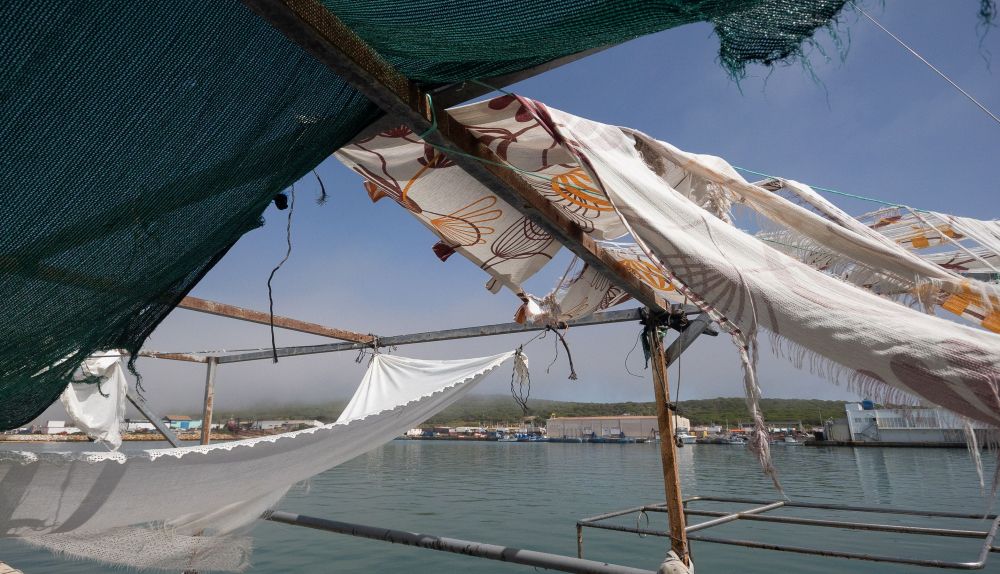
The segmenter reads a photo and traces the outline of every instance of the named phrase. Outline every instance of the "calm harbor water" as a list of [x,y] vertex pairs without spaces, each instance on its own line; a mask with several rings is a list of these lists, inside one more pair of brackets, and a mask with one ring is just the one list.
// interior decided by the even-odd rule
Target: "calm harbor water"
[[[289,492],[279,509],[328,518],[559,553],[576,555],[575,520],[662,499],[662,482],[657,445],[548,444],[398,440],[318,476]],[[882,505],[975,513],[987,510],[968,454],[964,449],[820,448],[775,445],[774,460],[787,494],[792,500],[873,506]],[[531,572],[530,568],[371,541],[261,521],[252,532],[255,540],[252,573],[468,572],[481,574]],[[975,561],[981,541],[754,523],[735,523],[708,530],[704,534],[841,550],[949,560]],[[778,496],[744,447],[716,445],[689,445],[679,450],[684,495],[756,497],[776,500]],[[888,573],[934,571],[929,569],[814,557],[695,542],[693,548],[697,572]],[[655,570],[667,539],[589,529],[585,530],[585,557]],[[0,559],[28,573],[92,574],[111,570],[103,565],[57,558],[8,539],[0,539]],[[781,510],[788,515],[986,530],[985,521],[943,520],[807,511]],[[994,555],[984,572],[1000,572],[1000,555]],[[66,445],[30,446],[34,449],[67,450]],[[651,516],[651,528],[664,528],[662,518]],[[619,523],[635,525],[634,516]]]

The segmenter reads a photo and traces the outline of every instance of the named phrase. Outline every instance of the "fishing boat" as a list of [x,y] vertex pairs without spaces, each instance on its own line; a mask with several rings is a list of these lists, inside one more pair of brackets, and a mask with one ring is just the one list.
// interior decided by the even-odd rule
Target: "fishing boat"
[[685,431],[677,432],[676,438],[683,444],[697,444],[697,437]]

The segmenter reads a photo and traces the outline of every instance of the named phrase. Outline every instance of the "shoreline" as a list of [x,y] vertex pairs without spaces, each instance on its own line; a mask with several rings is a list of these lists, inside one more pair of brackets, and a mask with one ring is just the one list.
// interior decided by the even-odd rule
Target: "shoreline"
[[[52,435],[30,434],[28,435],[0,435],[0,442],[15,443],[59,443],[82,442],[93,442],[89,437],[83,434],[65,435]],[[165,442],[164,438],[157,434],[143,433],[141,434],[128,434],[122,435],[123,442]],[[239,436],[230,434],[212,433],[209,438],[213,442],[233,441],[268,435],[257,435]],[[184,433],[177,435],[178,440],[189,442],[200,442],[200,433]]]

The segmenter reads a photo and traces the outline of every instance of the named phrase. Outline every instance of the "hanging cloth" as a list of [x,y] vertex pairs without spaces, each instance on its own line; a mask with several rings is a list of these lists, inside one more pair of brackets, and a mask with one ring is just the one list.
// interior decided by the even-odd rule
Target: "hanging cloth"
[[450,361],[431,361],[376,354],[354,395],[338,422],[293,432],[211,445],[123,452],[52,453],[0,452],[0,536],[14,537],[57,552],[135,568],[147,568],[239,571],[248,565],[251,543],[246,531],[265,510],[275,505],[292,485],[349,460],[390,441],[453,403],[516,353],[512,351],[488,357]]
[[121,364],[119,351],[107,351],[97,353],[86,359],[73,374],[73,381],[63,392],[60,399],[73,424],[94,440],[105,443],[116,451],[121,445],[120,425],[124,418],[127,394],[127,382]]

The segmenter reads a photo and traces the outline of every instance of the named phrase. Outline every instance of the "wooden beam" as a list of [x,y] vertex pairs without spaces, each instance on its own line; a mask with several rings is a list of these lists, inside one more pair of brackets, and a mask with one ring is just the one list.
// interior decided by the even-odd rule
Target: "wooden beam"
[[138,353],[138,356],[143,357],[147,357],[159,359],[163,359],[190,362],[203,363],[207,362],[207,356],[199,355],[188,353],[162,353],[154,351],[149,351],[143,350]]
[[671,409],[667,369],[664,353],[663,342],[658,331],[659,324],[655,310],[647,309],[645,335],[650,351],[650,356],[653,367],[653,383],[660,439],[659,443],[669,525],[669,534],[671,541],[671,548],[685,565],[690,566],[685,517],[677,459],[673,413]]
[[[382,337],[379,337],[379,344],[384,347],[396,346],[508,334],[531,332],[544,330],[546,326],[514,323],[504,323],[456,329]],[[284,357],[355,350],[369,348],[371,344],[359,343],[335,343],[331,344],[293,347],[281,347],[277,349],[278,357]],[[620,322],[638,321],[640,317],[640,309],[624,309],[593,314],[577,320],[570,321],[565,325],[572,327]],[[220,363],[242,362],[255,360],[272,359],[272,349],[256,351],[217,355]]]
[[[203,299],[187,296],[176,306],[179,308],[266,325],[270,325],[270,315],[267,313]],[[354,342],[361,342],[366,343],[372,340],[372,336],[334,328],[281,316],[274,315],[274,327]]]
[[[480,144],[473,133],[452,118],[442,106],[436,104],[432,110],[425,92],[399,72],[333,14],[314,0],[243,0],[244,4],[341,77],[387,113],[406,123],[417,133],[426,133],[425,139],[432,144],[458,150],[462,154],[448,154],[450,159],[487,188],[548,232],[585,262],[604,275],[639,302],[650,307],[666,308],[664,301],[648,286],[624,269],[563,212],[512,171],[503,167],[504,162],[487,147]],[[437,129],[432,129],[432,118],[437,118]]]

